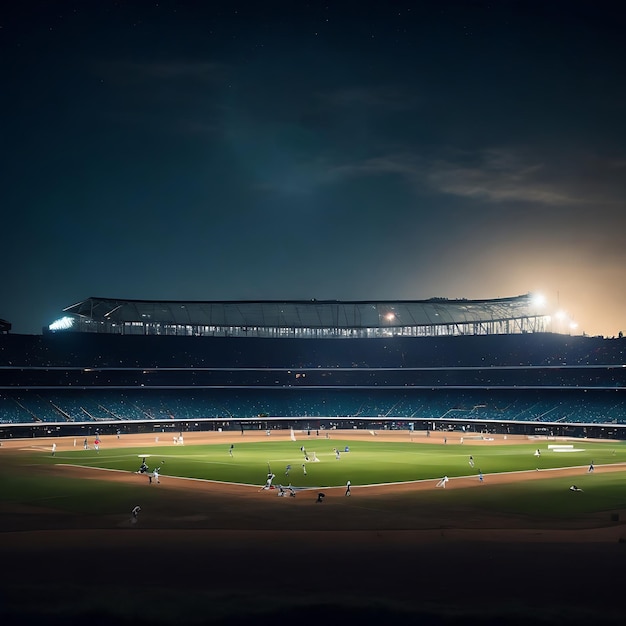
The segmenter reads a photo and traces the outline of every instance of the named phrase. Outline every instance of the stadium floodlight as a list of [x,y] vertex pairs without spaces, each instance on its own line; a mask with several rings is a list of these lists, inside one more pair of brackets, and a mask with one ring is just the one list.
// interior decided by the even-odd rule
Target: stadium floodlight
[[546,302],[546,299],[544,295],[540,293],[533,293],[532,296],[532,304],[536,307],[541,307],[545,306]]
[[69,329],[73,326],[74,322],[74,318],[68,316],[64,316],[50,324],[48,328],[50,331],[65,330]]
[[389,312],[385,315],[385,319],[390,322],[394,320],[396,316],[395,315],[393,312]]

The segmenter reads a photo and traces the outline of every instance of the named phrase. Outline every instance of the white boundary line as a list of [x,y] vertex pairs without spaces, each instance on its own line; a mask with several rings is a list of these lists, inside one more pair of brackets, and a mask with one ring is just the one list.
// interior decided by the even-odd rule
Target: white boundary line
[[[258,487],[260,485],[253,485],[245,483],[241,483],[221,481],[206,479],[175,476],[170,476],[160,472],[158,476],[170,479],[192,481],[216,484],[244,486]],[[58,467],[72,467],[99,471],[120,473],[128,475],[142,475],[136,472],[125,470],[73,464],[57,464]],[[149,472],[143,475],[145,475],[151,474]]]
[[[482,473],[484,477],[491,476],[502,476],[524,474],[532,474],[543,473],[552,471],[573,470],[581,470],[589,467],[587,464],[582,466],[573,466],[554,468],[550,468],[531,470],[519,470],[507,472],[500,472],[489,474]],[[264,485],[257,485],[245,483],[231,482],[197,478],[176,476],[171,476],[160,474],[161,477],[165,477],[169,479],[224,485],[230,485],[248,487],[261,487]],[[441,480],[440,477],[408,481],[394,482],[360,485],[351,485],[360,490],[366,488],[418,484]],[[127,474],[132,475],[141,475],[131,471],[82,465],[70,464],[56,464],[60,467],[75,467],[92,470]],[[317,486],[305,487],[293,487],[298,491],[305,491],[325,489],[345,489],[345,485],[337,485],[322,487]],[[478,474],[450,477],[450,481],[462,479],[478,478]],[[626,462],[604,465],[593,465],[597,468],[606,467],[614,467],[623,466],[626,470]]]

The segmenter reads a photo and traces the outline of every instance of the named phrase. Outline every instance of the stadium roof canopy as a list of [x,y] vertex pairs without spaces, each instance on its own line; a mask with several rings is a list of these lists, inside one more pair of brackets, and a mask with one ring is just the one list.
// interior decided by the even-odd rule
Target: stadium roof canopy
[[65,308],[63,312],[77,322],[78,330],[121,332],[120,328],[136,326],[143,328],[143,334],[170,334],[162,331],[166,328],[193,329],[193,332],[176,332],[171,334],[214,334],[226,328],[231,336],[235,329],[248,333],[264,335],[263,329],[305,331],[318,335],[323,330],[361,335],[365,330],[375,334],[416,334],[418,328],[449,328],[446,332],[418,332],[417,334],[487,334],[495,332],[530,332],[544,329],[535,327],[544,314],[537,311],[530,294],[500,299],[478,300],[433,298],[428,300],[364,301],[311,300],[293,301],[156,301],[98,298],[92,297]]

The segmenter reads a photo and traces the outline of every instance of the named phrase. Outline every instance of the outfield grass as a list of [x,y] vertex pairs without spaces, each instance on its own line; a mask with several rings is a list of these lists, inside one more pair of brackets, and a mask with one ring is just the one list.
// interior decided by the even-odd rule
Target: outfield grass
[[[178,446],[119,448],[97,452],[93,450],[80,450],[64,452],[53,457],[43,454],[33,455],[32,462],[72,464],[135,472],[145,454],[150,469],[160,466],[162,473],[167,475],[242,484],[263,485],[269,466],[276,477],[275,482],[290,482],[300,487],[327,487],[344,485],[349,478],[354,486],[406,482],[439,478],[444,475],[451,477],[510,472],[586,466],[626,462],[626,445],[619,443],[585,442],[578,452],[555,452],[542,445],[540,458],[534,455],[538,444],[500,445],[447,445],[345,440],[315,441],[306,451],[309,461],[305,461],[300,442],[284,441],[242,442],[236,445],[231,458],[228,445],[218,444]],[[287,465],[291,465],[288,480],[284,480]],[[340,451],[340,459],[336,458],[334,447]],[[474,467],[470,467],[469,456],[474,458]],[[314,452],[319,462],[312,462]]]
[[[264,484],[269,466],[275,475],[274,485],[292,483],[295,488],[314,489],[345,485],[349,479],[354,487],[431,480],[443,477],[477,477],[482,472],[488,489],[455,489],[455,505],[516,514],[539,514],[558,517],[626,508],[626,471],[587,474],[586,469],[592,461],[597,467],[626,462],[626,443],[586,441],[574,445],[581,451],[557,452],[549,450],[546,443],[444,445],[440,444],[343,439],[306,441],[308,459],[315,455],[320,462],[305,461],[300,442],[277,440],[237,442],[231,458],[228,444],[184,445],[104,448],[99,451],[78,449],[58,452],[54,457],[44,450],[23,451],[7,464],[6,457],[2,462],[3,483],[0,500],[56,507],[68,511],[105,512],[127,492],[129,501],[134,491],[134,486],[108,482],[105,475],[99,480],[84,480],[36,472],[20,471],[19,466],[43,469],[48,465],[67,464],[136,473],[144,454],[150,469],[160,466],[162,475],[259,486]],[[564,468],[581,468],[575,483],[584,490],[584,497],[572,498],[568,488],[573,479],[565,477],[489,485],[489,477],[495,474]],[[434,489],[419,494],[425,503],[435,504],[444,497],[442,491]],[[152,499],[156,494],[148,492],[142,498]],[[539,458],[533,454],[538,447],[542,451]],[[340,458],[336,459],[334,448],[340,449]],[[285,473],[287,464],[292,466],[288,477]],[[469,463],[470,454],[474,460],[473,469]],[[10,462],[17,464],[11,472]]]

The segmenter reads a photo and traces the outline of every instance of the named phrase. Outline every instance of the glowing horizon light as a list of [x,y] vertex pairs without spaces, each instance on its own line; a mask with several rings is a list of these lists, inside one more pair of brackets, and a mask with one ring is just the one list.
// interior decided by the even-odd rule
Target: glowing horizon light
[[57,320],[52,323],[48,327],[50,331],[66,330],[72,327],[74,323],[74,318],[66,316]]

